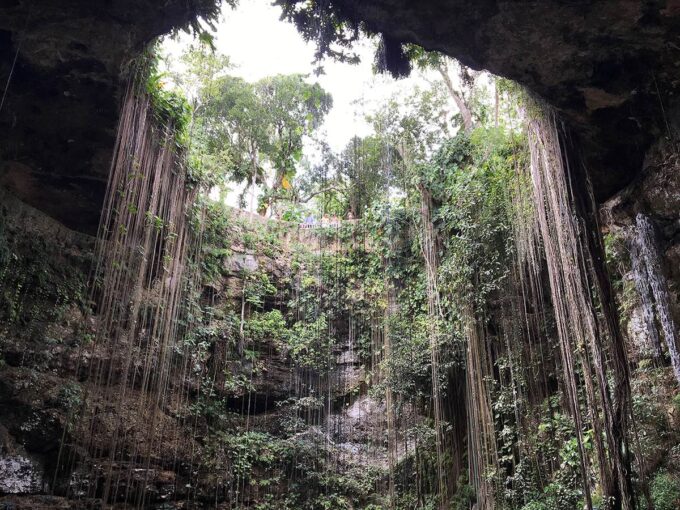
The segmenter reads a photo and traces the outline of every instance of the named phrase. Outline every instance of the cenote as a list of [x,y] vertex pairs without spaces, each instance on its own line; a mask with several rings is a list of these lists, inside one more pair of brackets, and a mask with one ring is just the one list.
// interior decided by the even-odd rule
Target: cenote
[[6,0],[0,11],[0,509],[459,510],[677,510],[680,506],[680,116],[680,8],[674,1],[356,0]]

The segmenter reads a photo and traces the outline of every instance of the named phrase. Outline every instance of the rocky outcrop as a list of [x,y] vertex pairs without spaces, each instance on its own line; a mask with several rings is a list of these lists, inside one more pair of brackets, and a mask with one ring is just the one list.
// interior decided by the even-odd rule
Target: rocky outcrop
[[642,170],[633,182],[602,205],[600,212],[603,229],[613,239],[622,241],[619,258],[624,260],[622,279],[632,291],[624,292],[620,298],[624,321],[631,344],[636,346],[638,355],[649,357],[654,355],[655,345],[670,342],[677,344],[680,320],[679,292],[680,268],[680,159],[677,153],[677,140],[667,139],[655,144],[649,151]]
[[631,183],[603,204],[600,210],[604,232],[624,233],[634,226],[638,214],[643,214],[651,219],[658,231],[660,244],[666,260],[666,270],[673,281],[680,281],[680,219],[680,156],[677,151],[677,139],[664,139],[650,148],[641,171]]

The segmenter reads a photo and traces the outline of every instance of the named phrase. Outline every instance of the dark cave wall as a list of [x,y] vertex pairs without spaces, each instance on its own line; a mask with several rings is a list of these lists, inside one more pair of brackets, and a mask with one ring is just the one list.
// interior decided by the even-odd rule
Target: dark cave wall
[[0,185],[10,189],[19,197],[70,227],[84,232],[93,233],[96,229],[112,152],[126,65],[157,36],[186,25],[199,14],[210,13],[215,7],[215,0],[62,0],[6,0],[0,4],[0,81],[3,91],[8,83],[0,115]]

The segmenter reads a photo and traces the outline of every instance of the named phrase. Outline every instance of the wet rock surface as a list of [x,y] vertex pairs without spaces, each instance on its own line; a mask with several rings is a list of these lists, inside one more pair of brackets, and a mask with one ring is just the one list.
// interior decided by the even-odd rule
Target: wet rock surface
[[619,303],[627,336],[631,345],[635,346],[633,360],[654,359],[657,364],[672,364],[680,374],[680,360],[671,347],[677,343],[680,321],[680,273],[678,269],[680,249],[680,161],[677,155],[677,141],[669,137],[652,146],[647,155],[642,171],[633,182],[602,205],[600,215],[605,233],[615,240],[623,241],[623,258],[628,260],[631,270],[623,275],[623,290]]

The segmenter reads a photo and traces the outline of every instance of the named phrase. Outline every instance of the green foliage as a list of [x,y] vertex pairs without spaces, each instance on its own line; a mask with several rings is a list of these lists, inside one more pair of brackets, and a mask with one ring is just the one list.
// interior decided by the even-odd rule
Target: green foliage
[[619,234],[612,231],[603,236],[606,260],[607,265],[610,272],[619,276],[624,274],[630,266],[629,255],[625,240],[622,235]]
[[[223,482],[234,487],[250,488],[264,494],[256,505],[258,509],[312,510],[362,508],[371,497],[377,479],[382,473],[373,469],[352,469],[342,472],[326,469],[323,459],[335,452],[320,438],[311,435],[282,439],[263,432],[237,432],[217,431],[207,439],[205,453],[210,462],[204,465],[206,476],[212,477],[216,473],[228,473],[228,479]],[[283,484],[286,484],[286,491],[281,495],[274,496]]]
[[436,166],[429,171],[425,171],[423,177],[425,184],[432,193],[434,202],[442,205],[435,209],[434,217],[445,243],[445,256],[442,260],[442,282],[462,299],[470,299],[479,308],[484,306],[492,294],[500,289],[508,273],[508,266],[512,249],[509,210],[509,184],[513,176],[514,163],[517,156],[512,141],[504,138],[501,133],[493,130],[476,130],[469,139],[464,135],[460,135],[445,144],[436,157]]
[[333,3],[316,4],[299,0],[276,0],[275,4],[283,8],[282,18],[294,23],[305,40],[315,42],[317,46],[315,57],[318,64],[327,56],[342,62],[358,63],[359,59],[356,53],[351,50],[353,43],[358,40],[360,33],[358,24],[352,21]]
[[315,319],[308,322],[301,321],[294,324],[292,328],[289,336],[286,340],[286,347],[290,356],[298,366],[302,367],[311,368],[320,371],[327,371],[330,367],[332,363],[332,346],[334,341],[328,329],[328,323],[326,315],[322,313]]
[[679,399],[675,389],[675,381],[669,368],[656,368],[650,365],[641,363],[639,368],[634,372],[631,385],[632,393],[632,408],[637,430],[636,436],[639,453],[649,465],[667,457],[674,447],[680,443],[680,433],[669,414],[671,409],[677,413],[680,408],[677,403]]
[[202,232],[203,240],[203,247],[200,259],[202,268],[200,272],[204,281],[211,282],[217,280],[223,273],[226,259],[232,254],[233,225],[234,221],[225,205],[219,202],[205,201],[198,207],[194,208],[192,220],[192,228],[194,232]]
[[315,59],[318,65],[317,73],[323,73],[322,61],[327,57],[341,62],[358,63],[360,59],[352,47],[361,35],[377,38],[377,46],[374,58],[374,69],[379,72],[388,72],[396,78],[408,76],[411,70],[410,57],[406,46],[399,40],[383,34],[377,34],[367,26],[357,20],[355,15],[339,2],[310,2],[302,0],[276,0],[275,4],[281,6],[283,10],[282,18],[294,23],[303,38],[316,44]]
[[575,509],[582,507],[582,495],[580,490],[568,487],[560,483],[551,483],[545,489],[540,498],[523,506],[521,510],[552,510]]
[[615,296],[621,320],[624,324],[630,319],[632,311],[637,304],[639,300],[634,281],[629,278],[625,278],[626,273],[631,269],[630,253],[624,237],[620,234],[613,232],[609,232],[603,236],[606,262]]
[[[219,19],[220,12],[220,8],[224,3],[234,9],[238,3],[238,0],[192,0],[191,4],[184,4],[183,8],[188,9],[191,16],[185,25],[175,28],[175,33],[180,30],[190,34],[209,46],[213,47],[213,34],[216,30],[216,24]],[[166,3],[170,3],[174,0],[167,0]]]
[[191,108],[186,98],[176,91],[164,89],[163,80],[166,76],[161,73],[155,73],[150,75],[147,81],[146,89],[151,99],[152,108],[159,126],[166,127],[174,132],[175,140],[178,148],[185,148],[188,144],[188,130],[191,119]]
[[676,475],[672,475],[667,472],[661,471],[653,479],[650,485],[651,496],[655,510],[675,510],[680,507],[680,478]]
[[[265,78],[253,84],[228,74],[230,64],[228,58],[207,52],[205,47],[192,47],[183,57],[188,70],[174,78],[194,99],[194,112],[190,158],[191,172],[211,185],[224,186],[226,179],[239,183],[258,184],[266,189],[257,209],[264,210],[277,200],[291,197],[284,182],[290,182],[302,157],[303,139],[314,132],[332,106],[332,98],[316,83],[309,83],[303,75],[280,75]],[[268,165],[274,169],[273,186],[269,186]],[[246,205],[246,188],[241,198],[242,204]]]
[[324,403],[322,399],[316,396],[307,396],[305,397],[290,397],[283,401],[277,403],[281,416],[279,422],[280,426],[286,434],[296,434],[304,431],[308,424],[308,417],[317,417],[324,407]]
[[[504,501],[510,504],[510,508],[520,508],[524,510],[554,510],[581,507],[583,498],[579,450],[572,420],[560,411],[560,395],[553,395],[545,400],[539,411],[538,422],[534,433],[524,441],[535,447],[534,458],[539,459],[540,465],[524,460],[516,466],[513,475],[507,479],[503,496]],[[593,431],[589,430],[584,432],[586,452],[593,452]]]
[[251,474],[255,465],[258,464],[269,465],[273,464],[281,453],[281,445],[268,435],[260,432],[244,432],[246,433],[234,435],[223,435],[221,443],[227,454],[227,458],[230,459],[231,468],[236,476],[245,476]]
[[81,405],[83,397],[83,391],[80,385],[74,382],[68,382],[60,388],[57,398],[59,405],[68,411],[74,411]]
[[139,84],[142,88],[138,92],[148,95],[155,123],[154,127],[164,135],[169,132],[177,149],[181,151],[186,150],[189,144],[189,128],[192,116],[192,108],[183,94],[169,87],[168,81],[171,75],[159,70],[160,58],[157,48],[152,47],[135,62],[132,72],[144,81]]
[[474,489],[470,486],[464,478],[461,478],[458,482],[458,489],[452,500],[451,505],[453,510],[466,510],[473,504],[475,497]]
[[[288,225],[266,224],[241,215],[223,203],[209,200],[205,200],[204,204],[196,210],[196,215],[192,219],[192,227],[194,231],[201,233],[203,241],[201,262],[202,266],[201,274],[206,282],[214,282],[225,276],[228,271],[228,260],[234,255],[234,251],[253,251],[258,254],[269,257],[274,257],[280,250]],[[261,280],[268,277],[260,273],[256,275],[243,275],[250,280]],[[257,287],[265,283],[250,281]],[[268,288],[269,295],[276,292],[276,289]]]
[[[421,313],[416,316],[414,320],[400,314],[389,322],[392,346],[392,356],[384,361],[384,366],[386,375],[383,383],[397,393],[407,397],[414,397],[418,399],[429,399],[431,392],[431,364],[429,331],[427,317]],[[446,387],[446,367],[440,367],[442,372],[439,376],[441,383]]]
[[278,75],[260,80],[255,86],[257,96],[267,110],[269,116],[271,143],[270,151],[268,155],[277,171],[277,176],[291,177],[295,172],[295,164],[301,160],[302,154],[302,135],[311,134],[321,123],[323,119],[332,107],[332,97],[324,91],[318,83],[308,84],[302,75]]
[[263,307],[265,298],[275,295],[277,290],[275,286],[271,282],[267,273],[263,272],[244,273],[244,297],[246,302],[256,307]]
[[87,311],[89,307],[86,283],[87,265],[90,261],[86,253],[63,252],[60,246],[53,244],[42,236],[26,235],[7,222],[5,210],[0,210],[0,292],[0,320],[4,326],[0,331],[8,327],[17,328],[17,333],[21,336],[39,336],[45,333],[45,328],[49,323],[61,320],[72,309]]
[[272,341],[276,343],[283,343],[287,341],[288,333],[285,320],[280,310],[275,309],[267,312],[254,312],[245,323],[245,335],[247,339],[256,342]]
[[386,147],[379,138],[372,136],[363,138],[355,137],[350,141],[340,157],[338,172],[338,179],[346,180],[347,186],[345,211],[351,211],[355,218],[361,217],[374,201],[387,188],[387,176],[385,171],[386,153]]

